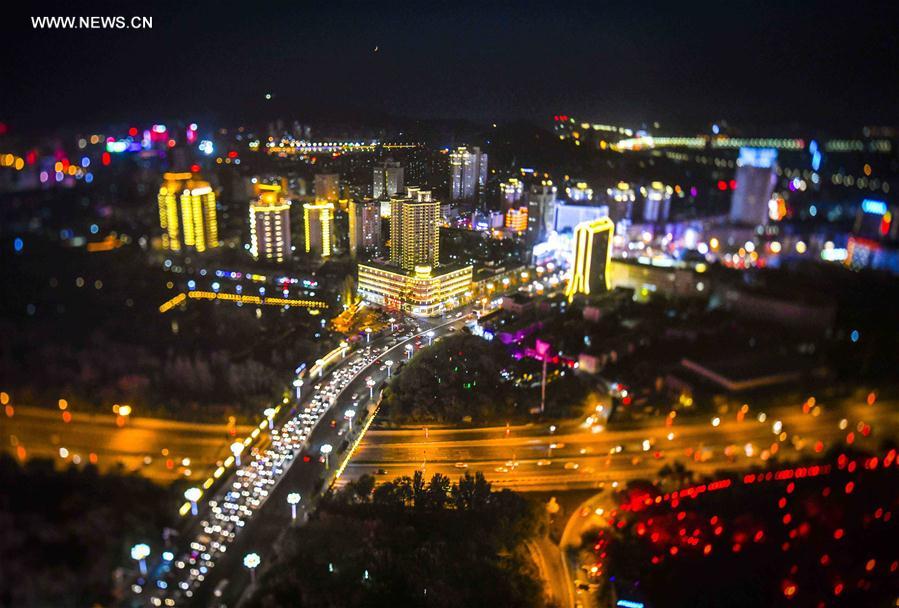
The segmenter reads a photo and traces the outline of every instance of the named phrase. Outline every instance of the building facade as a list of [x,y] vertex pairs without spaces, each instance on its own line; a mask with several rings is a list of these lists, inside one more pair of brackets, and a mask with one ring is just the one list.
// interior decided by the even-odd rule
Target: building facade
[[158,194],[158,202],[160,226],[163,232],[162,239],[162,248],[173,251],[194,250],[199,253],[218,246],[216,195],[209,183],[200,179],[196,179],[191,172],[169,173],[163,175],[163,182]]
[[324,258],[332,255],[334,238],[334,204],[329,202],[317,202],[303,204],[304,214],[304,237],[306,253],[318,257]]
[[469,148],[465,147],[460,147],[450,153],[450,200],[463,200],[476,198],[479,192],[486,185],[487,175],[488,158],[486,153],[482,153],[478,147]]
[[601,293],[611,288],[610,277],[612,245],[611,240],[614,234],[614,223],[607,217],[582,223],[575,227],[574,236],[575,243],[574,254],[574,262],[572,266],[570,279],[565,293],[570,301],[577,294]]
[[340,200],[340,185],[339,174],[316,174],[314,177],[314,193],[316,201],[325,201],[335,203]]
[[733,192],[729,218],[732,223],[754,226],[767,225],[769,218],[769,204],[777,179],[777,150],[773,148],[741,148],[737,162],[736,186]]
[[292,249],[291,245],[290,216],[291,202],[280,195],[281,187],[277,186],[258,185],[259,197],[250,203],[249,210],[250,240],[250,252],[254,259],[261,259],[273,262],[280,263],[290,258]]
[[390,265],[371,262],[358,264],[358,294],[365,301],[387,308],[401,310],[418,316],[436,316],[464,304],[472,297],[472,266],[433,268],[429,266],[419,266],[411,270],[403,270]]
[[352,257],[364,255],[370,256],[376,253],[380,247],[381,239],[381,219],[380,212],[381,202],[374,200],[361,201],[351,200],[349,204],[349,246]]
[[557,189],[550,180],[544,180],[539,184],[535,184],[530,187],[528,194],[528,221],[527,234],[528,240],[531,244],[543,241],[554,228]]
[[440,203],[432,199],[431,192],[414,187],[408,187],[404,197],[390,199],[390,263],[409,272],[419,266],[437,267],[439,261],[439,243]]
[[376,199],[386,198],[400,195],[404,189],[404,169],[399,162],[387,161],[374,167],[373,172],[373,178],[372,197]]

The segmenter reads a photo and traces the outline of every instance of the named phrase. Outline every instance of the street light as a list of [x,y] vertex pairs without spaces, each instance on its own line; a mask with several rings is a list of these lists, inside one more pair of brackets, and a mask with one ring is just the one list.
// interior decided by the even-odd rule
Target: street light
[[243,565],[250,570],[251,580],[251,585],[255,584],[255,572],[256,568],[261,564],[261,558],[256,552],[252,552],[245,555],[243,559]]
[[394,363],[392,360],[386,360],[385,363],[388,373],[387,377],[390,378],[391,376],[391,369]]
[[349,423],[350,431],[352,431],[353,425],[353,420],[356,414],[356,411],[352,409],[348,409],[344,412],[344,416],[349,420]]
[[242,441],[237,441],[231,444],[230,449],[235,458],[236,466],[241,467],[241,461],[240,454],[245,450],[245,446]]
[[370,338],[372,331],[372,329],[370,327],[366,327],[364,331],[365,331],[366,335],[366,343],[368,343],[370,342]]
[[191,511],[192,515],[198,515],[197,501],[201,498],[202,494],[202,489],[195,487],[191,487],[184,491],[184,497],[190,502],[191,506]]
[[273,428],[273,418],[276,412],[275,409],[270,407],[271,408],[266,408],[263,412],[267,419],[269,428],[271,431]]
[[408,344],[404,347],[407,353],[407,360],[410,359],[414,350],[414,346],[412,344]]
[[370,377],[367,377],[365,382],[369,389],[370,393],[370,399],[373,399],[373,389],[376,383],[375,382],[373,378],[369,376]]
[[301,498],[300,494],[296,492],[288,493],[287,500],[288,504],[290,504],[292,512],[292,520],[296,520],[297,512],[297,504],[300,502]]
[[324,361],[323,359],[319,359],[316,361],[316,365],[319,366],[319,378],[323,377]]
[[339,345],[342,350],[342,358],[345,358],[347,353],[348,343],[345,341],[341,341]]
[[331,444],[323,444],[320,449],[321,454],[325,457],[325,467],[327,471],[329,468],[329,454],[332,452],[333,448]]
[[395,331],[395,323],[396,319],[394,317],[390,317],[388,320],[391,326],[391,332]]
[[301,379],[297,379],[293,382],[293,386],[296,388],[296,397],[298,401],[301,397],[301,388],[303,385],[303,380]]
[[434,335],[434,331],[432,330],[426,333],[427,338],[428,336],[429,341],[428,345],[430,346],[432,344]]
[[144,543],[140,543],[134,545],[131,549],[131,558],[139,562],[139,567],[140,571],[143,576],[147,575],[146,559],[150,554],[150,547]]

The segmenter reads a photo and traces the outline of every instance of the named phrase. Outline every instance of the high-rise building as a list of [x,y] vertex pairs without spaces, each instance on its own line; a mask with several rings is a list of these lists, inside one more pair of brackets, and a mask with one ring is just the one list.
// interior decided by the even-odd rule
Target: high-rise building
[[412,270],[417,266],[425,266],[436,267],[439,262],[439,243],[440,203],[432,198],[430,191],[423,191],[416,187],[408,187],[405,197],[391,199],[390,227],[390,263],[405,270]]
[[482,153],[478,147],[471,148],[459,147],[450,154],[450,200],[462,200],[476,198],[479,192],[486,185],[488,160],[486,153]]
[[567,230],[574,231],[579,224],[610,216],[608,206],[603,205],[569,204],[561,203],[554,206],[554,227],[555,231],[560,233]]
[[525,232],[527,230],[528,222],[528,207],[520,207],[518,208],[511,208],[506,212],[505,221],[505,227],[512,231],[520,234]]
[[404,170],[399,162],[385,161],[385,162],[375,166],[373,170],[373,177],[372,198],[379,199],[395,196],[402,193],[404,188]]
[[314,178],[314,193],[316,201],[323,201],[335,203],[340,199],[340,185],[339,174],[316,174]]
[[555,210],[557,189],[550,180],[544,180],[539,184],[535,184],[530,187],[528,195],[528,219],[527,238],[530,243],[542,242],[554,228]]
[[586,202],[592,200],[593,196],[593,190],[585,181],[580,181],[566,187],[566,194],[569,200],[573,202]]
[[171,173],[163,174],[164,181],[158,193],[158,201],[160,225],[163,231],[162,244],[164,248],[173,251],[180,251],[191,248],[199,253],[218,246],[216,195],[208,182],[195,178],[191,172]]
[[372,254],[380,247],[381,233],[380,201],[368,200],[361,201],[351,200],[349,204],[349,239],[350,253],[354,258],[362,254]]
[[670,211],[671,198],[673,190],[670,186],[666,186],[660,182],[654,181],[645,189],[644,194],[643,221],[650,223],[657,223],[667,221]]
[[502,182],[499,186],[500,190],[501,206],[503,210],[507,210],[517,207],[522,198],[524,189],[522,182],[516,178],[511,178],[506,182]]
[[317,202],[303,204],[304,214],[304,225],[305,247],[306,253],[323,258],[330,256],[333,250],[334,228],[334,204],[330,202]]
[[290,257],[291,252],[290,212],[291,201],[281,196],[282,187],[277,185],[257,184],[256,188],[259,194],[258,198],[250,203],[249,210],[250,236],[250,252],[254,259],[261,259],[279,263]]
[[729,217],[731,222],[751,226],[767,225],[769,218],[769,204],[777,179],[777,150],[773,148],[745,148],[740,148],[735,179],[736,186],[733,192]]
[[601,293],[610,289],[610,282],[609,275],[611,264],[612,245],[611,240],[614,233],[614,223],[607,217],[577,225],[574,231],[574,260],[572,265],[570,281],[566,289],[566,295],[570,301],[577,294]]

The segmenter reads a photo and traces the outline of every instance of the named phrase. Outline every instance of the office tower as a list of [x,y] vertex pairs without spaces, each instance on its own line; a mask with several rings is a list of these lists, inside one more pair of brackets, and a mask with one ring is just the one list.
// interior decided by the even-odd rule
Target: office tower
[[175,251],[190,249],[201,252],[218,246],[216,198],[215,193],[208,182],[195,178],[191,172],[171,173],[163,174],[164,181],[158,193],[158,201],[160,225],[163,231],[162,244],[165,249]]
[[507,181],[500,184],[501,209],[506,210],[517,207],[523,195],[523,185],[521,181],[516,178],[511,178]]
[[335,203],[340,199],[339,178],[339,174],[316,174],[314,178],[314,193],[316,201],[320,202],[322,201]]
[[373,200],[357,201],[352,199],[349,204],[349,241],[350,253],[354,258],[361,254],[372,254],[380,247],[381,229],[380,202]]
[[586,202],[592,200],[593,196],[593,191],[586,182],[581,181],[567,187],[566,188],[566,194],[569,200],[573,202]]
[[574,261],[572,266],[570,280],[566,290],[566,295],[570,302],[576,294],[600,293],[611,289],[609,276],[612,247],[611,240],[614,233],[614,224],[608,217],[582,223],[576,226],[574,233]]
[[330,202],[317,202],[303,204],[304,215],[305,252],[323,258],[331,255],[333,248],[334,204]]
[[511,208],[506,212],[505,221],[505,227],[512,231],[520,234],[526,232],[528,225],[528,207],[520,207],[518,208]]
[[436,267],[439,262],[439,229],[440,203],[432,199],[430,191],[423,191],[416,187],[408,187],[405,197],[391,199],[390,229],[390,263],[405,270],[412,270],[417,266],[427,266]]
[[379,199],[395,196],[402,193],[404,188],[404,170],[400,163],[391,161],[387,161],[374,167],[373,172],[373,179],[372,198]]
[[610,216],[614,222],[631,222],[633,219],[633,209],[636,198],[636,193],[633,187],[629,183],[621,181],[614,187],[607,189],[607,193],[610,204]]
[[530,243],[542,242],[554,228],[556,197],[557,189],[550,180],[544,180],[539,184],[531,185],[528,195],[528,219],[527,238]]
[[451,200],[460,200],[476,198],[480,190],[485,186],[487,178],[487,167],[488,161],[486,153],[482,153],[478,147],[471,148],[459,147],[450,154],[450,192]]
[[603,218],[609,216],[609,207],[605,205],[568,204],[561,202],[554,207],[554,221],[553,223],[555,231],[560,233],[567,230],[574,230],[579,224]]
[[250,238],[250,251],[253,258],[280,263],[291,256],[290,212],[291,202],[281,195],[282,186],[258,184],[256,188],[259,194],[258,198],[250,203],[249,210]]
[[773,148],[745,148],[740,148],[735,179],[736,187],[733,191],[729,218],[731,222],[751,226],[767,225],[769,218],[769,204],[777,179],[776,168],[777,150]]
[[667,221],[669,215],[670,209],[671,198],[673,190],[670,186],[666,186],[660,182],[654,180],[648,188],[644,189],[644,197],[643,218],[644,222],[653,223],[663,222]]

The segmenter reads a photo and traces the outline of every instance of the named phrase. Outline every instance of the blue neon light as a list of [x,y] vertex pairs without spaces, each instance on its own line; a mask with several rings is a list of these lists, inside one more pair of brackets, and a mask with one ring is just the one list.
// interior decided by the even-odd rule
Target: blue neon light
[[888,209],[886,202],[872,199],[864,199],[861,205],[863,212],[875,215],[879,215],[882,216],[886,214]]
[[738,163],[739,166],[750,166],[760,168],[769,168],[773,166],[777,159],[778,153],[776,148],[761,148],[741,147],[739,152]]
[[645,605],[641,602],[638,602],[626,600],[618,600],[616,605],[621,608],[644,608]]

